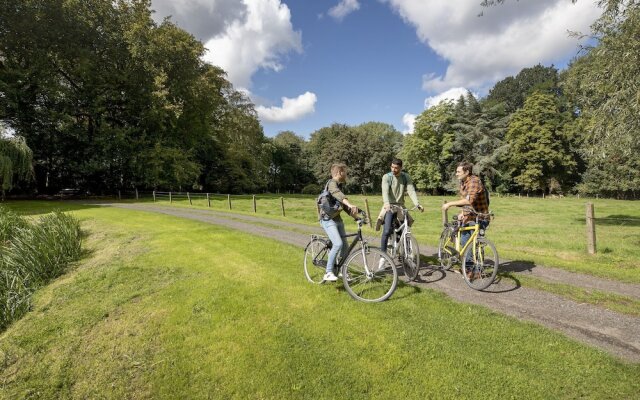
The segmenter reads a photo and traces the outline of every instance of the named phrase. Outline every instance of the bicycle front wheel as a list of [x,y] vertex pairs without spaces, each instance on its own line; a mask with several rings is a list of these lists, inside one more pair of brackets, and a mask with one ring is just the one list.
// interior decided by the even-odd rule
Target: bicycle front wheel
[[403,249],[403,265],[404,273],[406,277],[409,281],[413,281],[417,278],[420,266],[420,254],[417,240],[412,236],[407,235],[406,242],[406,248]]
[[330,250],[327,242],[320,238],[313,238],[307,245],[305,249],[304,262],[304,270],[306,278],[309,282],[319,284],[323,282],[323,278],[326,271],[328,256]]
[[448,270],[452,267],[455,260],[455,252],[456,254],[454,239],[454,229],[450,226],[446,226],[442,232],[439,240],[438,253],[438,258],[440,265],[442,269]]
[[476,290],[483,290],[493,283],[498,271],[499,261],[497,252],[494,245],[490,241],[485,238],[477,238],[475,246],[471,245],[464,252],[462,264],[462,274],[468,286]]
[[396,289],[398,278],[397,270],[394,262],[387,254],[377,249],[360,248],[349,255],[342,269],[343,280],[344,286],[347,291],[354,299],[366,302],[379,302],[388,299]]

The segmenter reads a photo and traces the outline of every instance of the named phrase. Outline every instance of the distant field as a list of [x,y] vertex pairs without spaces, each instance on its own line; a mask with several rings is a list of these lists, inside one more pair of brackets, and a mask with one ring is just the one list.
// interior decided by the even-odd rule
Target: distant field
[[472,305],[457,303],[440,293],[401,284],[390,301],[374,305],[356,302],[338,285],[309,285],[302,276],[300,248],[207,224],[152,213],[60,202],[14,202],[8,206],[30,216],[59,208],[74,212],[86,233],[86,255],[74,269],[35,294],[34,309],[0,336],[0,399],[126,398],[313,399],[440,399],[562,398],[633,399],[640,390],[640,365],[622,362],[537,325],[516,320]]
[[[494,195],[491,199],[491,209],[497,214],[487,233],[496,244],[501,258],[561,268],[627,282],[640,283],[640,202],[603,199],[554,198],[507,198]],[[284,195],[286,217],[281,217],[281,201],[278,195],[256,195],[257,214],[277,219],[293,220],[314,225],[317,223],[314,208],[315,196]],[[443,197],[421,196],[421,202],[427,207],[424,214],[415,214],[417,221],[412,230],[421,242],[436,248],[441,226],[441,214],[440,207],[444,199],[455,200],[454,196]],[[587,255],[586,241],[585,205],[588,201],[594,203],[596,220],[597,255]],[[253,196],[231,196],[232,212],[253,214]],[[363,196],[351,195],[351,200],[363,209],[365,197],[369,203],[371,213],[375,219],[382,204],[380,196]],[[211,195],[211,208],[223,211],[228,210],[227,195]],[[208,208],[206,200],[201,197],[193,197],[193,207]],[[177,197],[172,203],[177,206],[190,206],[185,197]],[[168,197],[159,198],[158,203],[168,203]]]

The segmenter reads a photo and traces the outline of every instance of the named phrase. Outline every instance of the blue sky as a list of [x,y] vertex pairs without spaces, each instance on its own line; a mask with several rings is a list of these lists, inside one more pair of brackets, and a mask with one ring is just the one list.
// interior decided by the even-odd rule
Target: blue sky
[[568,35],[567,30],[589,33],[589,26],[601,14],[593,0],[579,0],[575,5],[569,0],[509,0],[502,6],[483,9],[479,0],[152,0],[156,21],[170,15],[173,21],[205,43],[208,51],[204,59],[225,69],[235,87],[246,92],[255,104],[266,135],[273,136],[288,129],[305,138],[316,130],[336,122],[352,125],[373,121],[389,123],[405,133],[412,129],[412,119],[426,108],[445,98],[455,98],[467,90],[482,97],[496,81],[539,63],[563,67],[577,53],[579,42]]

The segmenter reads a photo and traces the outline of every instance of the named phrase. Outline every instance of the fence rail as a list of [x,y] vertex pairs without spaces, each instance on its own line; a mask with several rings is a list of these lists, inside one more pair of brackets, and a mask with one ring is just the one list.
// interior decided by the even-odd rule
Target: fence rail
[[[233,200],[251,200],[251,208],[254,213],[259,211],[258,202],[260,195],[237,195],[214,193],[186,192],[160,191],[151,191],[153,192],[139,191],[137,189],[134,191],[118,192],[118,198],[132,198],[139,199],[145,197],[152,197],[154,202],[167,199],[170,203],[182,201],[188,201],[189,205],[193,205],[194,201],[204,203],[210,208],[212,207],[212,202],[226,202],[226,206],[229,210],[233,210]],[[586,205],[586,212],[585,219],[587,252],[590,254],[597,254],[596,226],[598,221],[612,221],[624,224],[625,222],[638,223],[638,220],[625,218],[596,218],[593,203],[589,202]],[[280,210],[280,214],[284,217],[286,216],[285,199],[281,196],[278,203]],[[442,220],[443,224],[447,222],[447,211],[442,211]],[[368,200],[365,198],[365,206],[367,214],[370,216]],[[319,210],[314,202],[313,210],[319,215]],[[273,202],[270,204],[263,207],[274,207]],[[265,195],[272,199],[273,195]],[[368,224],[372,225],[371,217]]]

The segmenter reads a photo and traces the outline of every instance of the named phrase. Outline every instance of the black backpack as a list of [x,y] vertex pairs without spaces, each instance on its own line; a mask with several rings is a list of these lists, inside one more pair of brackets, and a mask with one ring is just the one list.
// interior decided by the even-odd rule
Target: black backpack
[[317,199],[317,204],[321,212],[321,217],[325,217],[329,219],[332,219],[338,215],[341,209],[341,203],[336,199],[331,194],[328,189],[328,185],[331,181],[330,179],[325,185],[324,189],[319,195]]
[[490,205],[490,195],[489,191],[486,186],[483,178],[479,176],[480,181],[483,187],[484,191],[485,198],[488,206]]

